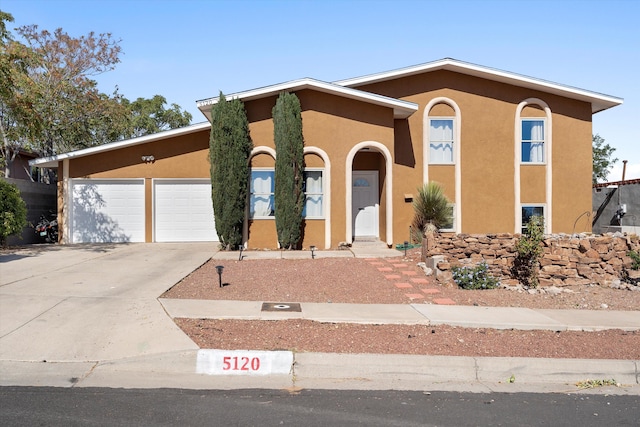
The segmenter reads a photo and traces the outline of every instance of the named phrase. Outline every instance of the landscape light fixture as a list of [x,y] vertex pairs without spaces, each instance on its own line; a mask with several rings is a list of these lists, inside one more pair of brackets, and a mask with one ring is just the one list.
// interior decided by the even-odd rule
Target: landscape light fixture
[[408,241],[404,241],[404,256],[406,259],[407,255],[407,250],[409,243]]
[[222,283],[222,279],[221,279],[224,266],[220,265],[219,265],[215,267],[219,276],[219,287],[223,287]]
[[242,253],[243,251],[243,247],[242,244],[239,248],[239,259],[237,260],[242,261],[243,257]]
[[313,260],[315,258],[314,251],[317,249],[316,246],[312,246],[314,245],[310,246],[311,254]]

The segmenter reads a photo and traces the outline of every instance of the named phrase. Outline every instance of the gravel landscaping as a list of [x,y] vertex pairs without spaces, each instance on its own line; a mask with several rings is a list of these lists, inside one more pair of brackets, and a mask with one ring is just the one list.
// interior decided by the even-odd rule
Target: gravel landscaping
[[[563,288],[561,293],[531,292],[502,289],[484,290],[461,290],[453,284],[440,285],[419,267],[419,250],[412,250],[408,255],[385,259],[323,258],[320,251],[316,259],[290,260],[277,259],[232,261],[210,260],[164,294],[162,298],[172,298],[282,302],[305,302],[383,304],[423,304],[453,303],[461,305],[525,307],[547,309],[640,310],[640,291],[584,285]],[[504,331],[440,326],[325,324],[306,320],[259,321],[176,319],[177,324],[202,348],[271,350],[286,349],[304,352],[423,354],[442,355],[617,359],[640,360],[640,333],[615,330],[596,332]],[[218,287],[217,265],[224,266],[222,278],[225,287]]]

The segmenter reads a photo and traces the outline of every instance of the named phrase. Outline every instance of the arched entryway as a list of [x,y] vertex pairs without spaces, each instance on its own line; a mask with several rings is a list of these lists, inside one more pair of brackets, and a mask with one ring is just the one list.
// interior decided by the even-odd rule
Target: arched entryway
[[[365,141],[355,145],[347,155],[346,164],[345,188],[346,232],[345,237],[347,242],[351,243],[358,237],[379,239],[385,241],[388,246],[393,244],[392,157],[387,147],[377,141]],[[380,232],[380,226],[384,222],[384,239]],[[379,190],[384,187],[383,193]],[[380,206],[384,207],[381,213]]]

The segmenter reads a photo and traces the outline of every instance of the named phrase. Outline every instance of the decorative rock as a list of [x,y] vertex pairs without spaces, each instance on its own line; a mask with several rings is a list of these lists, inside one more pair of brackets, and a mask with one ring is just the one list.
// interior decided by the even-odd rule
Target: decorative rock
[[545,287],[545,292],[551,295],[557,295],[563,292],[563,289],[559,288],[555,286],[551,286],[546,288]]

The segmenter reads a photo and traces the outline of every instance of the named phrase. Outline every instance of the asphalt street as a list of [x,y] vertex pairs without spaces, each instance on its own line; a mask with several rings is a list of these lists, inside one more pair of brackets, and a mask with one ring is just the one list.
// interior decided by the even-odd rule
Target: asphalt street
[[219,425],[270,426],[292,425],[299,426],[475,426],[479,425],[536,426],[636,426],[640,424],[640,398],[636,396],[617,396],[552,393],[548,394],[514,393],[493,393],[489,394],[446,392],[304,390],[298,391],[249,389],[226,391],[163,389],[58,388],[4,387],[0,389],[0,426],[27,425],[70,426],[80,425],[121,426],[127,425],[184,426]]

